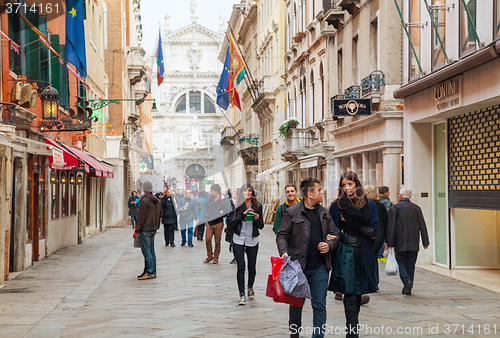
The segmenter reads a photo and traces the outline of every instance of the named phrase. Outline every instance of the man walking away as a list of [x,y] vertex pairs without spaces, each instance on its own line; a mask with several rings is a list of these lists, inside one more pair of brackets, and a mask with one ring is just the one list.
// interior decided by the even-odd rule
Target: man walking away
[[[206,264],[213,260],[213,264],[218,264],[221,248],[221,239],[224,225],[223,224],[223,217],[229,213],[230,209],[228,208],[229,200],[222,199],[221,194],[221,187],[217,183],[211,186],[210,192],[211,196],[209,198],[207,212],[207,220],[208,220],[206,228],[206,241],[207,257],[204,262]],[[212,241],[212,237],[215,237],[215,249],[213,252]]]
[[288,208],[292,206],[298,202],[300,202],[300,200],[297,196],[297,191],[295,185],[291,184],[287,184],[285,188],[285,193],[287,198],[285,202],[281,206],[280,205],[276,211],[276,215],[274,221],[273,231],[277,234],[279,230],[279,228],[281,224],[284,213]]
[[386,186],[381,186],[379,189],[379,195],[378,195],[380,204],[383,204],[387,211],[391,208],[393,204],[390,200],[389,198],[390,194],[389,188]]
[[153,189],[152,182],[146,181],[143,185],[143,189],[145,194],[142,198],[139,205],[137,225],[135,231],[136,235],[139,235],[141,240],[141,250],[144,257],[145,266],[144,271],[137,279],[142,280],[156,278],[156,258],[154,246],[154,240],[159,221],[162,217],[162,210],[160,201],[152,193]]
[[186,243],[186,226],[188,229],[188,235],[187,242],[189,247],[193,247],[192,241],[193,233],[193,221],[199,222],[199,217],[195,199],[191,199],[191,191],[186,189],[185,193],[185,197],[181,199],[178,204],[178,211],[180,215],[179,221],[181,230],[182,241],[181,246],[184,246]]
[[174,240],[175,228],[177,225],[177,221],[176,204],[170,189],[167,189],[165,196],[162,198],[161,203],[163,213],[162,222],[164,226],[164,232],[165,246],[171,245],[170,246],[175,248]]
[[394,248],[399,268],[400,277],[403,284],[402,294],[411,295],[411,290],[413,286],[415,269],[419,248],[419,240],[421,235],[424,249],[427,249],[429,245],[428,233],[421,209],[418,205],[414,204],[410,200],[412,193],[410,189],[406,188],[400,190],[399,197],[399,202],[393,205],[389,211],[387,242],[388,248]]
[[[303,200],[286,210],[276,238],[279,254],[283,257],[288,256],[293,260],[298,260],[310,286],[312,298],[311,303],[313,311],[313,322],[314,330],[312,338],[324,337],[324,327],[327,315],[326,308],[326,300],[329,277],[329,272],[331,268],[331,258],[330,251],[336,248],[340,235],[339,231],[327,210],[319,204],[322,200],[324,192],[318,179],[314,178],[308,178],[301,182],[300,188]],[[289,325],[290,337],[299,337],[302,321],[302,307],[289,306]],[[333,240],[325,240],[328,234],[335,236]]]

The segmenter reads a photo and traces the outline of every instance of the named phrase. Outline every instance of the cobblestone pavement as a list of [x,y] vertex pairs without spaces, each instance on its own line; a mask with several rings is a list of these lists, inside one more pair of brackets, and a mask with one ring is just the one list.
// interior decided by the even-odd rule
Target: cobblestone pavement
[[[82,245],[63,249],[25,271],[0,289],[0,337],[205,337],[287,337],[288,306],[277,304],[265,296],[267,277],[270,271],[269,257],[277,253],[271,226],[267,226],[262,232],[255,287],[256,297],[245,306],[237,306],[236,265],[228,264],[232,257],[228,250],[228,243],[223,243],[220,265],[202,264],[206,254],[204,242],[194,241],[195,248],[180,247],[180,232],[176,232],[177,247],[163,247],[163,233],[156,235],[157,268],[158,279],[138,281],[137,277],[143,270],[143,259],[139,248],[133,248],[132,229],[111,229],[90,239]],[[392,336],[407,337],[449,337],[448,330],[456,335],[473,337],[500,337],[500,295],[477,288],[418,268],[412,296],[402,296],[401,291],[402,286],[398,277],[381,275],[380,293],[372,295],[371,303],[361,307],[360,322],[370,327],[373,331],[361,331],[361,337],[391,337],[388,327],[392,329]],[[342,303],[334,300],[330,291],[327,302],[329,337],[342,336],[339,332],[345,322]],[[304,328],[312,325],[312,314],[310,303],[306,302],[303,319]],[[484,331],[487,324],[491,326],[489,336]],[[496,334],[493,327],[496,323]]]

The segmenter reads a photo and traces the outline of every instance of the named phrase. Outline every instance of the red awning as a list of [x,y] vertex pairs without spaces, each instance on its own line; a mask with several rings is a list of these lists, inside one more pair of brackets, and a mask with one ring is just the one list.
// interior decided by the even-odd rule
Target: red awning
[[84,162],[84,166],[85,170],[89,176],[100,177],[106,177],[113,178],[114,176],[113,171],[109,170],[91,156],[83,151],[76,148],[65,145],[63,147],[78,157]]
[[71,170],[78,167],[78,157],[73,155],[69,152],[61,145],[55,141],[49,138],[44,138],[44,142],[49,146],[47,148],[53,152],[53,156],[48,156],[49,160],[49,167],[53,170],[59,170],[59,171],[63,170],[68,171],[66,170]]

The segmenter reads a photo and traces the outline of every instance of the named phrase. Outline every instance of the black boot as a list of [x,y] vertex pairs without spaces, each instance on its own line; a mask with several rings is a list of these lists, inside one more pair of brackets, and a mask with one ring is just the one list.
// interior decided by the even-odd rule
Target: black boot
[[359,315],[361,299],[361,295],[344,294],[344,299],[343,297],[345,313],[346,321],[347,333],[346,338],[357,338],[359,337],[357,328],[359,323]]

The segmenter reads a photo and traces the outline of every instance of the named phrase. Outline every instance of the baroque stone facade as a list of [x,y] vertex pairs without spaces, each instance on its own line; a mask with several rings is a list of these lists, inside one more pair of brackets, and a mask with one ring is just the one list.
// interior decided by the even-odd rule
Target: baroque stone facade
[[[223,117],[216,105],[216,90],[222,67],[217,59],[224,37],[220,34],[197,24],[196,2],[192,2],[190,7],[192,24],[175,31],[170,30],[170,14],[165,15],[162,42],[165,70],[163,82],[158,87],[155,70],[152,90],[157,100],[158,110],[153,116],[153,146],[155,171],[163,176],[177,178],[177,187],[184,187],[186,176],[202,178],[218,183],[224,188],[222,149],[220,145],[220,133],[223,127]],[[156,53],[148,57],[151,62],[156,59]]]

